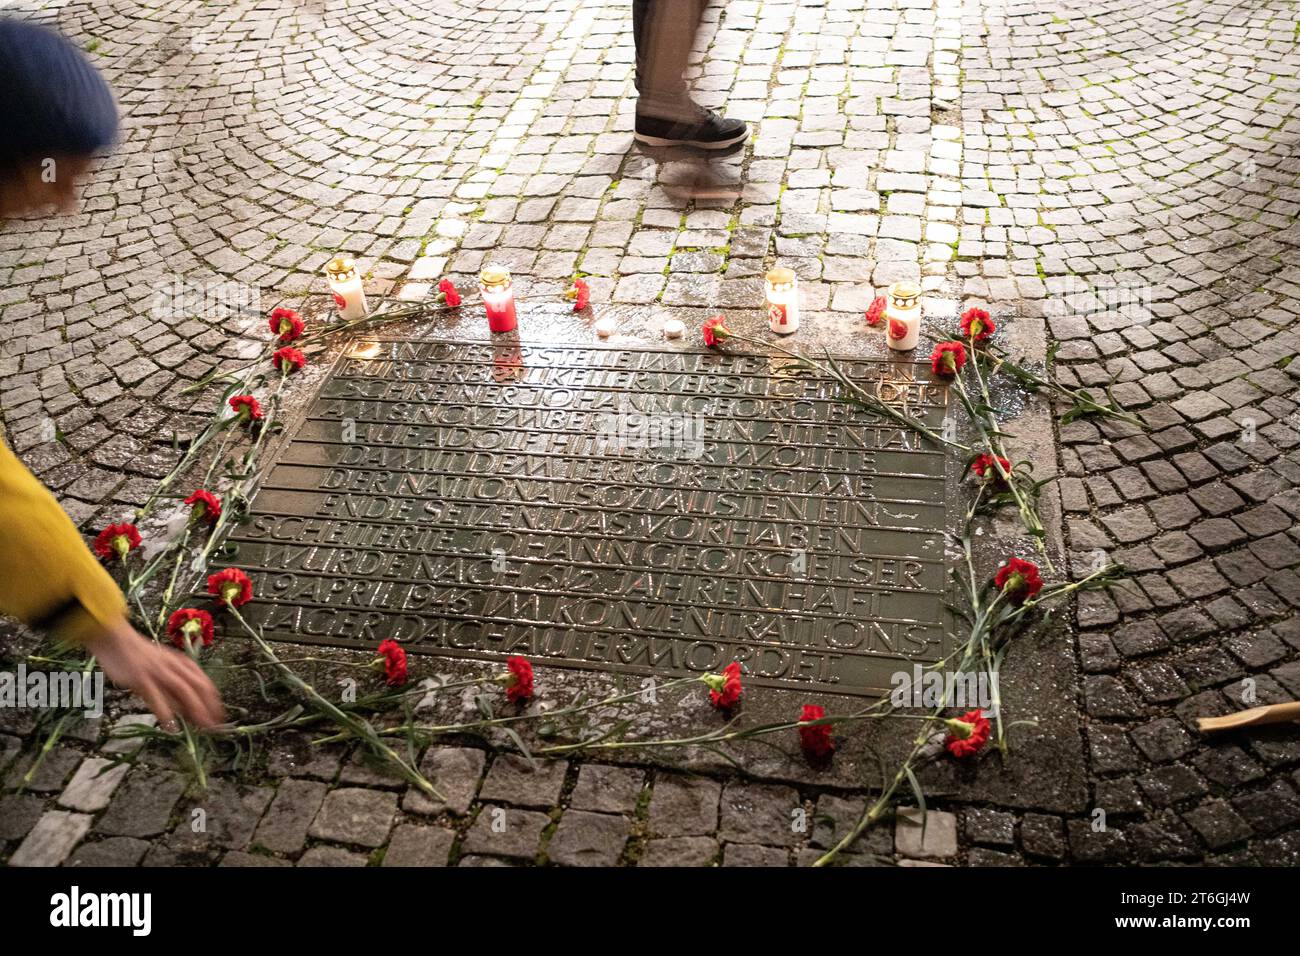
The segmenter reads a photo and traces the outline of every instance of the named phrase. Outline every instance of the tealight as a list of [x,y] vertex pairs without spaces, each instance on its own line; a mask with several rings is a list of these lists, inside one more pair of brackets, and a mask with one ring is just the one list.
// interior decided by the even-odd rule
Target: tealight
[[595,325],[595,330],[598,336],[603,339],[609,338],[616,331],[616,322],[614,318],[610,317],[604,317],[597,321]]
[[663,330],[665,338],[670,339],[679,339],[684,335],[685,329],[684,323],[678,319],[670,319],[665,322]]

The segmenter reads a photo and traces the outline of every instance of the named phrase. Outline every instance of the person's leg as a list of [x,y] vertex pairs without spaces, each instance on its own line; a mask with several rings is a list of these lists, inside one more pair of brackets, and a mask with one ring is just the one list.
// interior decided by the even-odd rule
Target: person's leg
[[639,95],[638,113],[680,119],[688,96],[684,75],[695,40],[707,0],[633,0],[633,29],[636,52],[636,86]]
[[632,17],[633,35],[636,58],[635,64],[634,83],[639,95],[644,90],[643,75],[647,72],[645,62],[647,47],[648,21],[653,4],[653,0],[632,0]]
[[729,120],[698,106],[690,99],[684,76],[708,0],[632,0],[633,30],[636,53],[636,87],[638,91],[635,138],[648,145],[667,146],[686,145],[709,149],[729,147],[748,138],[748,127],[740,120]]

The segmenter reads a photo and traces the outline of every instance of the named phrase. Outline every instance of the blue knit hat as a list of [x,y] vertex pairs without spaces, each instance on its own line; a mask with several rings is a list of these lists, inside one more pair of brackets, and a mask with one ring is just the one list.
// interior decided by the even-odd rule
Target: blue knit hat
[[118,130],[118,111],[108,84],[80,50],[56,32],[24,21],[8,19],[0,21],[0,115],[5,116],[4,131],[0,136],[0,166],[56,155],[86,156],[113,144]]

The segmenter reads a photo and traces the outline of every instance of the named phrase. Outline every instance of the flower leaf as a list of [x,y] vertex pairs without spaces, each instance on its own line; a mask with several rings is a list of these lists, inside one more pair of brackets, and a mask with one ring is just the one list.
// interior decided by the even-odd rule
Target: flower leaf
[[924,841],[925,830],[928,816],[925,795],[909,763],[904,765],[903,770],[917,802],[921,815],[921,840]]
[[514,743],[530,766],[533,771],[539,769],[539,765],[536,759],[519,734],[512,728],[508,726],[504,726],[500,728]]

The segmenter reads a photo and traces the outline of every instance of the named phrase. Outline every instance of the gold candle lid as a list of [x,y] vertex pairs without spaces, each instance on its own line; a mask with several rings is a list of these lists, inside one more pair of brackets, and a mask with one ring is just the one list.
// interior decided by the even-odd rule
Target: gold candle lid
[[337,279],[347,278],[351,275],[355,274],[356,269],[354,260],[344,255],[337,255],[327,263],[325,270],[330,277]]
[[900,309],[909,309],[915,307],[921,294],[921,290],[918,284],[910,281],[900,281],[890,285],[888,291],[889,296],[893,305]]
[[498,291],[507,287],[511,284],[511,276],[509,270],[502,266],[496,265],[489,265],[481,270],[479,277],[480,284],[486,289]]
[[776,288],[781,288],[793,286],[795,279],[795,274],[792,269],[785,267],[774,267],[765,274],[766,282]]

